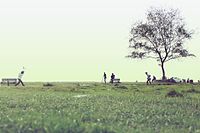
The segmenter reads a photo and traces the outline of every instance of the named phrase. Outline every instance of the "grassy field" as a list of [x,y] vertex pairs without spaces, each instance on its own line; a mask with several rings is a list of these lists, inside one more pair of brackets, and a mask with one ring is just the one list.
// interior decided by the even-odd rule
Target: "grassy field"
[[[37,133],[41,132],[60,133],[80,133],[84,132],[99,133],[115,133],[160,132],[170,132],[168,133],[177,132],[183,133],[194,132],[200,132],[200,85],[150,85],[148,86],[143,83],[124,83],[116,85],[95,83],[50,83],[54,86],[43,86],[43,83],[26,83],[26,87],[2,86],[0,88],[0,132],[33,132]],[[166,95],[173,90],[180,94],[180,97],[169,97],[172,95]]]

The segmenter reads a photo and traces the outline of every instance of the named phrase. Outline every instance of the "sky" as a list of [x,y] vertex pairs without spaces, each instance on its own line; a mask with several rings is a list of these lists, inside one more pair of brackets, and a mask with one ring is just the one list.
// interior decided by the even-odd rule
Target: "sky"
[[200,9],[198,0],[128,0],[53,0],[2,0],[0,3],[0,56],[1,60],[0,67],[0,78],[15,78],[21,70],[24,65],[25,69],[25,74],[23,78],[24,81],[40,81],[44,82],[51,81],[92,81],[101,82],[105,71],[109,78],[112,72],[123,82],[127,81],[131,82],[140,81],[145,81],[146,78],[144,73],[147,71],[158,78],[161,78],[161,69],[155,60],[135,60],[124,57],[130,52],[129,47],[130,30],[134,23],[140,20],[144,20],[146,12],[150,7],[172,8],[179,9],[183,18],[189,29],[194,29],[195,33],[190,41],[187,41],[185,45],[196,57],[194,58],[179,59],[166,63],[166,76],[171,77],[190,78],[196,80],[200,80],[200,47],[199,42],[200,36],[199,32],[200,28],[200,19],[199,15]]

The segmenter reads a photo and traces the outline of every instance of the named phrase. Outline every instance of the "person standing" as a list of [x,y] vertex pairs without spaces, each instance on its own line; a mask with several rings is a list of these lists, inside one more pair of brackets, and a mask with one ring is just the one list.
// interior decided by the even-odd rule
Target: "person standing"
[[191,82],[190,81],[189,77],[187,80],[187,83]]
[[18,82],[14,85],[16,86],[20,84],[21,82],[22,86],[25,86],[22,80],[22,78],[24,74],[24,70],[23,70],[19,73],[18,78]]
[[104,78],[104,82],[106,85],[106,82],[107,76],[105,72],[104,73],[103,78]]
[[150,75],[146,72],[144,73],[147,75],[147,79],[146,84],[148,84],[146,85],[151,84],[151,75]]
[[115,78],[115,76],[113,72],[111,75],[111,82],[112,84]]

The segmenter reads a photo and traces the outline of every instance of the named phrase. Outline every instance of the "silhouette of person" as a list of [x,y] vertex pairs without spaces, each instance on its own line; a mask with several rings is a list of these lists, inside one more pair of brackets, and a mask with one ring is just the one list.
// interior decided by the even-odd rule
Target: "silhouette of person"
[[152,81],[152,82],[156,81],[156,77],[154,75]]
[[24,71],[21,71],[18,76],[18,83],[15,84],[15,86],[19,85],[21,82],[22,86],[25,86],[22,80],[23,74],[24,76]]
[[114,72],[113,74],[112,72],[111,78],[111,82],[112,84],[115,78]]
[[106,82],[107,76],[105,72],[104,73],[103,78],[104,78],[104,82],[106,85]]
[[147,75],[147,79],[146,84],[148,84],[146,85],[151,84],[151,75],[150,75],[146,72],[144,73]]
[[189,77],[187,80],[187,83],[191,82],[190,81]]

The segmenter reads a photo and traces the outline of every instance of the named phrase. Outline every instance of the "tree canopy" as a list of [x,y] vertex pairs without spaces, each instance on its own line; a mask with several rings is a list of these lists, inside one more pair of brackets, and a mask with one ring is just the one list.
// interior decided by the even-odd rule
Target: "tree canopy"
[[196,55],[189,53],[189,52],[183,45],[186,40],[191,39],[193,32],[189,30],[186,29],[186,25],[183,20],[178,10],[176,9],[162,9],[152,8],[147,12],[146,21],[142,22],[139,22],[135,23],[130,32],[131,36],[130,41],[129,39],[130,44],[129,46],[132,50],[132,52],[126,57],[135,58],[145,59],[148,58],[152,58],[157,60],[162,69],[162,75],[163,73],[162,79],[166,79],[164,64],[169,61],[175,59],[183,57],[194,56]]

